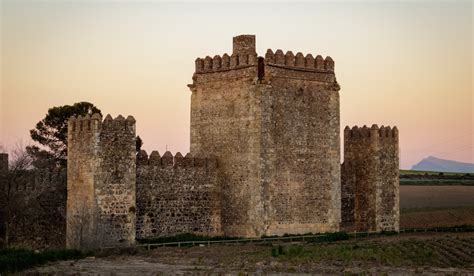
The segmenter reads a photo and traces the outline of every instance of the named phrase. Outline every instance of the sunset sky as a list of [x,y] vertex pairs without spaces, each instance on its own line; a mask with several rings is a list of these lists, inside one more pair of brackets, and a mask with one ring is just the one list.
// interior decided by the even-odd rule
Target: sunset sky
[[232,52],[232,36],[242,34],[256,34],[258,54],[263,56],[268,48],[331,56],[335,61],[336,76],[341,88],[341,129],[346,125],[396,125],[400,131],[401,165],[406,169],[429,155],[466,162],[474,162],[473,41],[473,1],[324,2],[298,3],[288,2],[224,3],[171,3],[152,1],[141,3],[134,1],[1,1],[1,51],[0,144],[8,150],[17,142],[29,143],[29,130],[42,118],[50,107],[82,101],[92,102],[106,114],[133,115],[137,120],[137,133],[144,141],[144,148],[149,152],[156,149],[163,153],[166,147],[173,152],[189,152],[190,92],[186,85],[192,82],[195,58]]

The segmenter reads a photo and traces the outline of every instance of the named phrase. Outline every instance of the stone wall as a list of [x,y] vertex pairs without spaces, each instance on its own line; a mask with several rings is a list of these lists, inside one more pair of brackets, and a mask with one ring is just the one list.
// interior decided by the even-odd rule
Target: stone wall
[[[10,171],[4,170],[0,172],[0,244],[5,244],[5,232],[8,231],[8,237],[10,246],[18,246],[36,249],[55,248],[65,247],[66,218],[66,170],[59,170],[36,169],[32,170]],[[4,154],[6,162],[8,169],[8,155]],[[6,221],[11,222],[6,226]],[[9,217],[8,212],[12,213]],[[7,217],[12,218],[8,221]]]
[[339,89],[334,73],[334,63],[330,57],[324,60],[319,56],[315,59],[310,55],[303,57],[300,52],[295,56],[289,51],[285,56],[280,49],[275,53],[268,51],[265,59],[257,57],[255,50],[255,36],[235,36],[232,55],[215,56],[196,60],[196,69],[191,86],[191,154],[198,156],[216,156],[223,176],[222,228],[225,234],[234,236],[253,236],[294,233],[338,231],[340,216]]
[[[284,56],[282,50],[272,51],[268,50],[265,57],[264,76],[260,83],[264,92],[261,104],[264,110],[262,133],[262,158],[264,165],[263,181],[268,188],[268,224],[267,235],[282,235],[286,233],[298,234],[311,232],[316,233],[323,232],[338,231],[340,222],[340,178],[339,87],[334,76],[334,63],[329,56],[324,60],[318,55],[315,61],[309,53],[305,58],[302,53],[293,54],[290,50]],[[321,67],[319,61],[323,61]]]
[[399,231],[399,163],[398,128],[383,127],[379,129],[377,125],[373,125],[370,129],[365,126],[361,128],[357,127],[350,128],[346,127],[344,133],[344,162],[342,166],[342,195],[341,199],[342,211],[342,228],[349,231]]
[[221,193],[220,180],[215,159],[193,158],[188,154],[184,157],[178,152],[174,157],[168,150],[161,158],[157,151],[153,151],[148,159],[146,151],[142,151],[138,154],[137,165],[137,223],[136,227],[137,239],[143,239],[174,235],[182,233],[192,233],[204,235],[221,235]]
[[[193,76],[193,83],[190,87],[192,92],[191,101],[191,152],[192,156],[208,157],[217,156],[220,170],[223,176],[222,189],[222,225],[224,233],[229,236],[256,236],[261,234],[263,202],[263,192],[260,181],[261,124],[260,91],[256,89],[254,80],[257,75],[257,57],[255,51],[255,44],[253,50],[249,50],[247,45],[242,52],[236,46],[232,55],[215,56],[213,60],[209,57],[196,60],[196,72]],[[244,36],[243,39],[248,42],[248,38]]]
[[67,243],[68,247],[95,247],[103,245],[132,244],[135,240],[135,195],[136,173],[135,140],[135,119],[130,116],[126,119],[120,115],[114,119],[109,115],[102,121],[100,114],[95,114],[91,117],[70,118],[68,128],[68,158]]

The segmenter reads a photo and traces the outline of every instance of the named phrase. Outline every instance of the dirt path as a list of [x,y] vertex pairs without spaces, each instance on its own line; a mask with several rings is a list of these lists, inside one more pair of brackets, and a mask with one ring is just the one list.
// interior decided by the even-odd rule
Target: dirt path
[[[382,261],[368,257],[351,259],[349,263],[339,255],[329,258],[316,259],[311,255],[272,257],[271,253],[272,245],[254,245],[248,244],[220,245],[186,248],[161,248],[150,251],[131,252],[127,255],[114,255],[102,257],[95,257],[74,261],[65,261],[53,263],[30,270],[27,274],[46,273],[50,275],[76,274],[85,275],[186,275],[197,274],[206,275],[210,273],[225,274],[236,274],[249,272],[260,274],[272,273],[299,274],[305,273],[320,274],[360,273],[367,272],[373,274],[387,273],[404,274],[412,274],[421,272],[435,274],[465,273],[470,274],[474,273],[474,260],[472,254],[474,247],[474,233],[447,234],[443,233],[405,234],[394,236],[370,237],[321,245],[293,244],[283,244],[287,247],[305,248],[314,252],[332,250],[349,246],[366,247],[370,249],[387,247],[398,248],[404,252],[409,252],[415,250],[413,246],[433,250],[433,262],[428,261],[432,265],[415,265],[404,262],[400,265],[388,265]],[[445,258],[436,259],[437,254]],[[451,262],[445,257],[453,257]],[[345,255],[341,250],[340,254]]]

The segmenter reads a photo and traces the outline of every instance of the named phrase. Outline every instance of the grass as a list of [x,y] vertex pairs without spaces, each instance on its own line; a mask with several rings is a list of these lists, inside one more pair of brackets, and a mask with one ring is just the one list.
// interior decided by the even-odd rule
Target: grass
[[137,239],[137,242],[142,244],[161,243],[181,242],[198,241],[210,241],[233,240],[237,240],[242,238],[233,237],[221,236],[209,236],[199,235],[188,233],[184,233],[186,234],[181,234],[173,236],[163,237],[154,238],[150,239]]
[[400,185],[406,185],[427,186],[459,186],[457,185],[466,186],[474,186],[474,179],[402,179],[404,178],[400,179]]
[[48,250],[41,252],[36,253],[35,251],[27,249],[10,248],[0,250],[0,272],[16,272],[33,267],[37,265],[41,265],[51,261],[78,259],[85,257],[85,255],[77,250],[68,250],[64,249],[58,250]]
[[461,176],[470,175],[467,173],[447,172],[428,171],[424,171],[408,170],[400,170],[400,175],[418,175],[422,176],[426,175],[435,176],[439,176],[441,172],[444,176]]
[[[471,256],[463,259],[447,259],[447,254],[455,255],[462,246],[462,243],[458,243],[447,249],[445,240],[407,240],[405,241],[380,242],[368,241],[361,241],[338,243],[316,244],[284,245],[274,246],[269,253],[271,257],[286,261],[293,263],[341,263],[344,265],[349,265],[354,262],[361,262],[368,265],[372,264],[390,266],[422,266],[426,265],[431,266],[464,266],[469,265],[473,260]],[[467,239],[461,241],[465,243],[472,242],[472,240]]]

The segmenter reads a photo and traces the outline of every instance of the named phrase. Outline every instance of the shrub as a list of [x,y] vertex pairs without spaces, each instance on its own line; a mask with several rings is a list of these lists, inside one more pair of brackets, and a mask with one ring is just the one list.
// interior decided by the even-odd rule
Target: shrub
[[161,237],[150,239],[137,239],[138,243],[146,244],[149,243],[163,243],[178,242],[199,241],[210,241],[229,240],[233,240],[242,239],[240,238],[235,237],[219,236],[210,236],[198,235],[190,233],[183,233],[185,234],[174,235],[176,236]]
[[31,250],[25,249],[12,248],[0,250],[0,272],[13,272],[22,270],[33,267],[39,265],[44,264],[49,261],[53,261],[75,259],[83,258],[84,256],[80,251],[76,250],[68,250],[64,249],[58,250],[48,250],[41,252],[37,253]]

